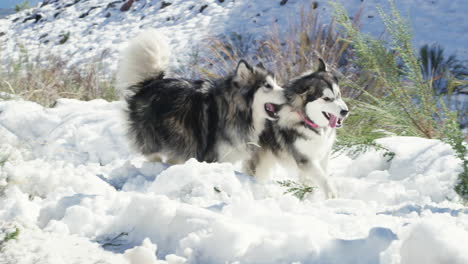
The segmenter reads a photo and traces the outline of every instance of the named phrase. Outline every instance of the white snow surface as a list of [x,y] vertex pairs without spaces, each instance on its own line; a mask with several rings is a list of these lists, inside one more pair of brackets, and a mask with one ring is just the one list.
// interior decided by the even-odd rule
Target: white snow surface
[[[157,29],[170,38],[172,47],[177,57],[173,59],[184,64],[192,58],[197,49],[204,49],[207,38],[235,33],[259,41],[276,28],[281,32],[288,30],[290,25],[298,21],[302,10],[310,6],[311,0],[289,0],[282,6],[279,0],[262,0],[258,1],[242,0],[142,0],[136,1],[128,12],[120,12],[124,0],[50,0],[48,5],[39,4],[34,8],[12,15],[0,21],[0,36],[0,51],[2,51],[2,60],[17,58],[24,47],[32,58],[37,55],[45,58],[49,55],[59,56],[66,59],[70,65],[83,67],[102,56],[103,67],[113,73],[117,66],[118,54],[125,46],[127,41],[135,36],[142,30],[152,27]],[[448,54],[456,53],[462,59],[468,59],[468,49],[466,44],[468,40],[468,21],[466,17],[468,6],[465,0],[396,0],[396,5],[404,16],[409,15],[413,27],[415,48],[427,43],[438,43],[444,46]],[[342,2],[353,17],[362,6],[363,10],[362,22],[363,30],[377,36],[383,33],[383,26],[376,9],[379,5],[388,11],[388,0],[347,0]],[[325,0],[318,0],[318,9],[325,24],[330,21],[331,8]],[[69,38],[63,45],[59,42],[69,33]],[[33,19],[36,15],[40,15],[40,20]],[[166,6],[162,2],[171,4]]]
[[275,182],[281,179],[297,179],[294,171],[278,168],[268,183],[258,183],[251,177],[238,172],[238,165],[201,163],[192,159],[181,165],[172,166],[148,162],[128,148],[121,114],[123,106],[122,102],[109,103],[102,100],[85,102],[61,98],[54,108],[44,108],[32,102],[13,100],[0,102],[0,160],[5,160],[0,167],[0,241],[19,228],[19,235],[14,239],[0,243],[0,263],[46,263],[51,264],[74,263],[125,263],[142,264],[165,263],[363,263],[468,263],[468,209],[462,206],[453,188],[462,166],[451,148],[440,141],[409,137],[389,137],[378,141],[397,155],[390,161],[379,151],[365,153],[353,159],[343,154],[332,158],[330,179],[337,186],[339,199],[325,200],[319,189],[301,202]]

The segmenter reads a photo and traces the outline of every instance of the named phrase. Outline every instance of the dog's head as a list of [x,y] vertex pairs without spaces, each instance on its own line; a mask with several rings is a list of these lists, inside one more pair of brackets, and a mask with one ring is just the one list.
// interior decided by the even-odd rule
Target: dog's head
[[238,63],[234,75],[232,79],[232,83],[235,88],[240,90],[240,93],[246,101],[248,106],[252,107],[252,112],[255,117],[272,120],[277,120],[279,117],[278,112],[282,104],[286,103],[286,99],[284,93],[284,89],[278,85],[273,75],[270,73],[260,64],[254,67],[250,66],[246,61],[242,60]]
[[293,80],[285,87],[285,94],[288,99],[288,103],[292,108],[298,114],[301,121],[307,128],[316,129],[322,127],[338,128],[342,126],[343,121],[347,116],[349,112],[347,105],[342,99],[340,89],[338,83],[338,79],[332,73],[328,71],[325,62],[320,59],[319,63],[319,67],[317,71],[309,74],[304,75]]

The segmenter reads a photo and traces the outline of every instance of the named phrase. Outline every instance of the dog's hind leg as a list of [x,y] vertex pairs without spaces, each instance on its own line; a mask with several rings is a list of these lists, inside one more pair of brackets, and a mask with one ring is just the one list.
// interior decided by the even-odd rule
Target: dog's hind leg
[[173,157],[167,157],[165,161],[165,163],[167,163],[171,165],[175,165],[184,163],[186,161],[184,160],[179,158]]
[[180,159],[173,157],[167,158],[164,160],[162,156],[158,153],[151,153],[153,154],[145,155],[145,156],[148,161],[152,162],[167,163],[171,165],[181,164],[185,162],[184,161]]
[[275,165],[276,157],[269,151],[265,151],[261,150],[256,152],[250,160],[244,161],[243,165],[244,169],[244,172],[255,177],[260,182],[268,180],[270,176],[270,169]]
[[257,153],[256,153],[252,155],[251,159],[245,160],[242,161],[242,172],[246,174],[251,176],[255,176],[255,172],[257,168],[258,158]]
[[156,162],[161,163],[162,161],[162,156],[161,158],[160,154],[156,153],[152,153],[152,154],[145,155],[146,159],[151,162]]

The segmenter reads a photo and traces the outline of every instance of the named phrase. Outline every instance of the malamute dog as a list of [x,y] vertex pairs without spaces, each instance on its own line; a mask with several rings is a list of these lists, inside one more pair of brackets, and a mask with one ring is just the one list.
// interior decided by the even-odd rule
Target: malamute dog
[[169,48],[161,35],[155,29],[144,32],[131,41],[120,62],[117,80],[127,103],[128,134],[136,149],[152,161],[162,161],[173,164],[184,162],[190,158],[208,162],[221,161],[233,162],[248,159],[253,150],[257,148],[259,136],[263,129],[266,120],[276,120],[280,105],[285,102],[284,91],[275,81],[274,77],[261,66],[252,67],[245,61],[241,60],[232,74],[223,78],[212,80],[194,80],[179,78],[166,78],[165,74],[170,58]]
[[257,151],[246,165],[246,170],[257,177],[262,178],[267,176],[275,161],[279,161],[288,167],[293,163],[299,170],[299,180],[306,184],[315,183],[325,194],[327,198],[336,198],[336,191],[327,179],[329,158],[336,135],[336,128],[342,127],[342,123],[348,114],[348,107],[342,99],[337,79],[331,72],[327,71],[326,65],[321,59],[319,69],[315,72],[304,75],[289,82],[284,88],[288,103],[279,110],[280,119],[276,122],[267,122],[266,127],[260,137],[260,144],[262,148]]

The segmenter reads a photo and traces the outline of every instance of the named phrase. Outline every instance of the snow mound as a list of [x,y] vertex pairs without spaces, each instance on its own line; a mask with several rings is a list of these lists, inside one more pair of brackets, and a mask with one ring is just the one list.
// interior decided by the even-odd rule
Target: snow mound
[[236,263],[467,263],[468,255],[464,247],[468,240],[468,209],[460,205],[453,188],[462,167],[450,147],[440,141],[406,137],[381,138],[380,143],[396,154],[390,162],[380,151],[366,153],[354,159],[342,154],[331,161],[332,179],[338,190],[339,199],[325,200],[319,190],[301,202],[276,183],[276,179],[295,179],[295,172],[284,169],[275,172],[271,182],[258,183],[249,176],[239,173],[236,164],[201,163],[192,159],[183,164],[171,166],[148,162],[128,148],[125,138],[121,102],[60,100],[54,108],[44,108],[34,103],[23,101],[0,101],[0,160],[8,159],[0,164],[0,242],[18,229],[17,237],[1,244],[0,259],[15,263]]

